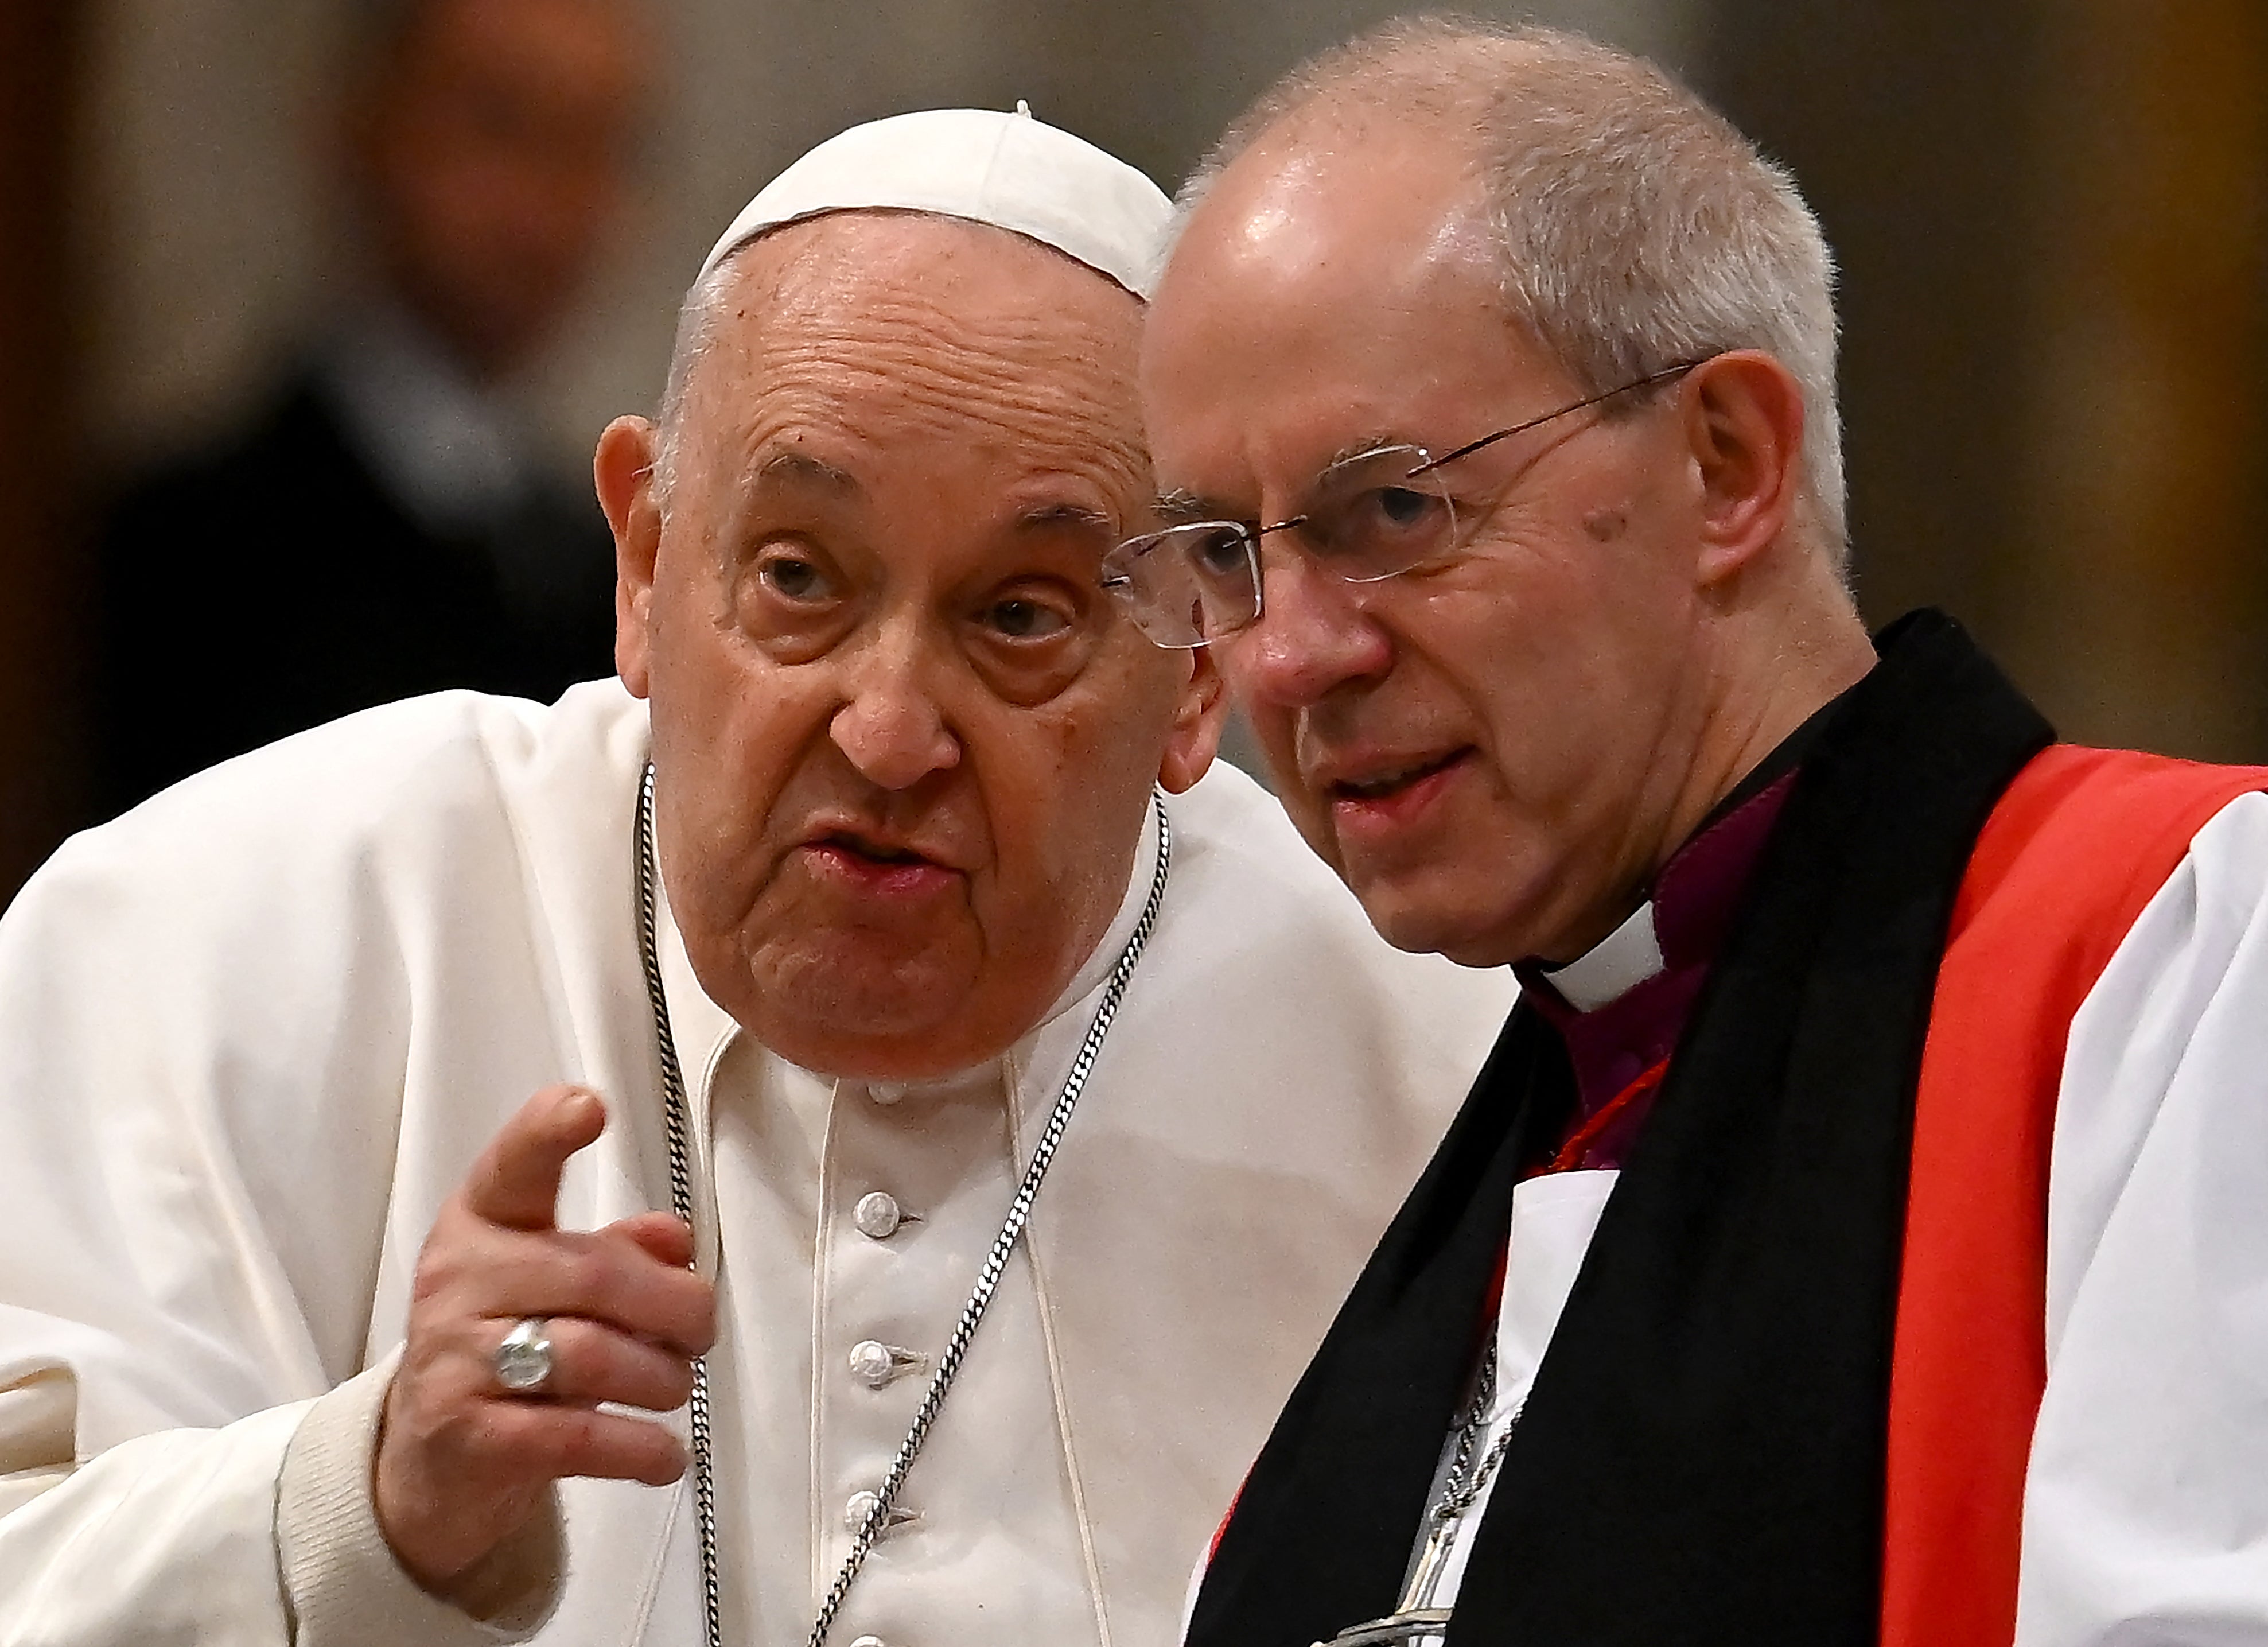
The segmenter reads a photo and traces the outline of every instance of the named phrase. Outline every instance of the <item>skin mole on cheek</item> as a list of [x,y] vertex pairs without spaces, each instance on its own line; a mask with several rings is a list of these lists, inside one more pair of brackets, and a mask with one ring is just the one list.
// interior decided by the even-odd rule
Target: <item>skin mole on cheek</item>
[[1622,511],[1608,509],[1594,512],[1587,516],[1583,523],[1587,534],[1598,543],[1609,543],[1622,535],[1627,527],[1627,517]]

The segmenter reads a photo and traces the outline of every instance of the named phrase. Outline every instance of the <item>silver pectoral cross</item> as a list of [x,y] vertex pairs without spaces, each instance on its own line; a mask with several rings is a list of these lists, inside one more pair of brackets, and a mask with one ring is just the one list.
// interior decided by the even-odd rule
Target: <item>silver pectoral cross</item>
[[1431,1600],[1453,1545],[1459,1516],[1454,1512],[1445,1515],[1437,1510],[1428,1516],[1429,1530],[1412,1565],[1395,1611],[1383,1617],[1348,1627],[1325,1642],[1314,1643],[1313,1647],[1398,1647],[1446,1629],[1452,1609],[1423,1605]]
[[1447,1628],[1452,1615],[1448,1608],[1429,1608],[1401,1611],[1378,1620],[1349,1627],[1324,1642],[1314,1643],[1312,1647],[1403,1647],[1422,1636],[1438,1634]]

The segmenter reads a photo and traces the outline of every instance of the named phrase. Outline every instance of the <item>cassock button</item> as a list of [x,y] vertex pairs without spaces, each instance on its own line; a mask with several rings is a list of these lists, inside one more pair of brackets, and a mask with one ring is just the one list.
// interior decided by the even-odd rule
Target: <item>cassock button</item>
[[897,1230],[903,1220],[903,1215],[895,1198],[886,1193],[876,1191],[862,1196],[854,1206],[853,1218],[855,1225],[863,1235],[878,1241],[887,1239]]
[[853,1377],[871,1389],[881,1390],[906,1373],[926,1365],[927,1358],[917,1351],[869,1339],[854,1345],[848,1356],[849,1369]]
[[[873,1513],[879,1496],[872,1491],[862,1490],[852,1495],[845,1503],[844,1524],[847,1531],[855,1538]],[[887,1511],[877,1533],[878,1540],[899,1528],[921,1519],[923,1512],[895,1503]]]

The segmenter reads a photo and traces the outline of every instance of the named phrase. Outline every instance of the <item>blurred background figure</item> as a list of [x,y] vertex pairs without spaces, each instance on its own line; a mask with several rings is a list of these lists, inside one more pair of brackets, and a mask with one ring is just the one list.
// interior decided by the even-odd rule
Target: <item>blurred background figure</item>
[[[362,98],[386,56],[370,42],[391,26],[475,41],[471,26],[561,18],[543,26],[561,54],[612,30],[615,43],[572,62],[611,63],[615,117],[586,113],[538,148],[543,167],[621,149],[601,133],[644,135],[647,161],[615,233],[593,231],[588,277],[569,310],[533,271],[511,313],[548,340],[509,370],[463,363],[459,373],[526,440],[526,473],[580,499],[597,432],[614,413],[652,406],[685,271],[747,195],[750,181],[857,120],[926,106],[1012,107],[1023,99],[1173,187],[1223,124],[1290,63],[1400,10],[1395,0],[651,0],[628,25],[599,4],[426,7],[372,15],[372,0],[11,0],[0,7],[0,899],[69,828],[94,816],[92,659],[103,646],[92,554],[109,478],[252,425],[295,371],[308,373],[309,341],[411,256],[366,227],[343,237],[337,219],[366,215],[306,136],[337,100],[341,63],[358,68]],[[2069,736],[2224,760],[2268,760],[2268,8],[2258,0],[1871,0],[1867,5],[1791,6],[1769,0],[1466,0],[1466,10],[1572,27],[1656,59],[1722,108],[1800,179],[1841,265],[1845,432],[1862,609],[1876,624],[1922,602],[1957,613]],[[299,644],[254,615],[276,593],[336,572],[376,585],[338,520],[298,522],[285,565],[252,573],[248,549],[174,530],[156,552],[202,603],[167,614],[202,668],[267,665],[261,692],[283,690],[277,655]],[[478,271],[541,240],[529,262],[555,271],[574,260],[498,210],[469,211],[443,238]],[[490,351],[396,293],[446,358],[476,362]],[[480,33],[462,71],[502,75],[502,33]],[[356,587],[337,625],[377,628],[373,588]],[[186,668],[151,689],[148,707],[166,713],[196,677]],[[416,609],[437,634],[464,602],[435,590]],[[231,502],[239,533],[276,512],[264,492]]]
[[579,296],[629,202],[650,88],[645,33],[626,0],[367,0],[350,36],[349,79],[329,135],[352,261],[335,301],[296,348],[265,403],[246,425],[139,479],[113,509],[99,542],[95,770],[100,810],[120,809],[200,767],[357,708],[448,686],[475,687],[549,699],[571,682],[611,672],[612,545],[593,499],[548,465],[504,388],[528,366]]

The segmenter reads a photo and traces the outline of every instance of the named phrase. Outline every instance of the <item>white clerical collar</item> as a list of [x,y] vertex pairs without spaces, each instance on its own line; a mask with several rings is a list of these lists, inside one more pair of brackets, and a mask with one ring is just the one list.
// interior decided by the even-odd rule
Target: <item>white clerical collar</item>
[[1608,936],[1576,960],[1547,973],[1550,983],[1577,1013],[1588,1013],[1617,999],[1634,987],[1665,971],[1666,964],[1656,935],[1653,903],[1648,899]]

